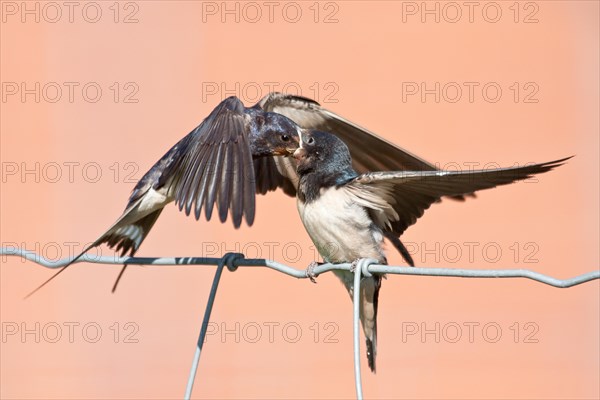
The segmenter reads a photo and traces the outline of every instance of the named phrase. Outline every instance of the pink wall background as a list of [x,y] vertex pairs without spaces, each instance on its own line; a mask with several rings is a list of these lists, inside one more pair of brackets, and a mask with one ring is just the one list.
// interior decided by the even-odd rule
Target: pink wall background
[[[40,15],[23,13],[23,3],[3,1],[0,49],[2,178],[0,235],[2,244],[37,250],[51,258],[67,257],[71,241],[76,250],[97,237],[120,213],[135,182],[164,152],[204,118],[232,90],[248,104],[270,90],[301,88],[301,93],[441,166],[495,163],[506,166],[576,155],[568,164],[529,183],[520,183],[486,192],[463,204],[447,201],[433,207],[402,238],[412,246],[418,266],[458,268],[526,268],[563,279],[599,268],[599,215],[599,7],[597,2],[476,3],[470,23],[468,6],[428,2],[429,10],[438,7],[440,15],[422,14],[422,2],[276,2],[271,21],[265,3],[226,3],[235,14],[223,13],[223,2],[155,1],[78,3],[69,22],[69,8],[28,1],[27,7]],[[527,280],[477,280],[391,276],[383,284],[380,300],[378,374],[362,376],[366,398],[599,398],[599,281],[568,289],[557,289]],[[116,294],[109,293],[119,266],[78,264],[26,302],[21,298],[53,272],[17,258],[3,258],[0,273],[2,334],[0,368],[1,398],[182,398],[214,269],[210,267],[131,267]],[[351,302],[332,274],[320,275],[317,286],[263,269],[243,269],[223,275],[211,327],[239,333],[209,335],[193,396],[199,398],[353,398]],[[294,201],[279,193],[259,199],[256,226],[234,230],[230,223],[196,222],[169,206],[138,253],[143,256],[198,256],[238,249],[303,269],[315,257],[297,214]],[[440,99],[405,92],[424,82],[430,89],[440,82]],[[402,264],[401,257],[390,248],[390,263]],[[422,329],[436,330],[441,335],[420,335]],[[35,92],[21,97],[21,84]],[[462,88],[462,97],[454,103],[456,86]],[[495,103],[495,86],[503,91]],[[466,84],[475,87],[471,100]],[[96,101],[94,87],[103,91]]]

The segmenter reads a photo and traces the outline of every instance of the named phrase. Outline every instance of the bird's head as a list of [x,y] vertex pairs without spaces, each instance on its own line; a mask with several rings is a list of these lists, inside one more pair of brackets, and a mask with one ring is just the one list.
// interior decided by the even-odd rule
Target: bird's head
[[253,156],[268,156],[272,155],[285,156],[291,156],[299,146],[299,134],[300,128],[292,120],[280,114],[267,112],[254,118],[256,137],[253,152]]
[[302,130],[300,134],[300,147],[293,153],[297,163],[297,173],[302,176],[314,171],[319,171],[326,174],[340,173],[350,171],[352,171],[352,163],[349,149],[343,141],[334,135],[326,132],[311,130]]

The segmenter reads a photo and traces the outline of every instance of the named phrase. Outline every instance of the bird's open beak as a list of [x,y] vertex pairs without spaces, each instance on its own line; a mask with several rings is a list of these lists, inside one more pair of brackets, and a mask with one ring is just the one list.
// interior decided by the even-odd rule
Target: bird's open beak
[[292,156],[294,153],[298,148],[297,146],[292,146],[294,147],[283,147],[276,149],[273,153],[274,155],[288,157],[288,156]]
[[297,144],[292,147],[289,147],[285,149],[287,153],[285,154],[291,156],[294,154],[294,153],[298,148]]

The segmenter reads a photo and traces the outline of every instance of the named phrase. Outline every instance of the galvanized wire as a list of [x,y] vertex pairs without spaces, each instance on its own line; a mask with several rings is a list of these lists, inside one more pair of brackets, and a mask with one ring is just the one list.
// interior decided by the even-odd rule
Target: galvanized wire
[[[484,270],[408,267],[381,265],[374,264],[377,260],[363,259],[353,264],[324,264],[313,267],[311,275],[304,270],[299,270],[271,260],[263,259],[246,259],[241,253],[228,253],[221,258],[191,257],[160,258],[146,257],[96,257],[85,255],[76,261],[106,264],[150,265],[217,265],[217,269],[209,297],[195,353],[186,388],[185,399],[190,398],[193,385],[210,316],[222,270],[226,266],[232,271],[239,267],[266,267],[296,278],[302,279],[333,270],[345,270],[354,272],[353,304],[354,362],[356,393],[358,399],[363,399],[360,369],[360,331],[359,300],[361,275],[368,276],[372,273],[473,278],[526,278],[559,288],[566,288],[600,278],[600,269],[571,278],[562,280],[524,269]],[[17,256],[34,262],[44,267],[55,269],[66,265],[72,260],[68,258],[55,261],[51,261],[31,251],[12,248],[0,248],[0,256]]]
[[189,376],[184,399],[189,400],[190,399],[202,349],[210,320],[210,317],[223,269],[226,265],[232,271],[236,269],[233,265],[233,261],[237,259],[244,258],[244,255],[240,253],[226,253],[218,263],[208,300],[198,340],[192,365]]
[[[600,270],[594,271],[568,279],[557,279],[534,271],[523,269],[498,269],[492,270],[409,267],[382,265],[373,264],[368,267],[368,271],[372,273],[382,273],[404,275],[416,275],[473,278],[526,278],[559,288],[568,288],[592,280],[600,278]],[[153,265],[209,265],[216,266],[222,258],[206,257],[113,257],[107,256],[97,257],[85,255],[76,261],[76,263],[83,262],[106,264]],[[232,264],[236,267],[264,267],[278,271],[290,276],[302,279],[308,277],[305,270],[300,270],[268,259],[248,259],[244,258],[235,260]],[[49,260],[31,251],[12,248],[0,248],[0,255],[9,256],[18,256],[34,262],[42,266],[55,269],[67,265],[71,259],[67,258],[55,261]],[[352,267],[351,263],[339,264],[324,263],[315,267],[313,271],[316,275],[337,269],[350,271]]]
[[360,360],[360,303],[361,305],[360,296],[360,287],[362,268],[362,262],[365,260],[360,260],[361,265],[357,265],[354,271],[353,294],[353,343],[355,351],[354,352],[354,365],[355,381],[356,395],[358,400],[363,400]]

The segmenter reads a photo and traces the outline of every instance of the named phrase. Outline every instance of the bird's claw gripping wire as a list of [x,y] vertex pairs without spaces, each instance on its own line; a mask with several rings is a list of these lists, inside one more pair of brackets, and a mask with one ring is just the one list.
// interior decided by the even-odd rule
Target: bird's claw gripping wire
[[305,271],[305,276],[310,279],[311,282],[316,284],[317,282],[315,278],[319,275],[314,272],[315,268],[319,266],[318,262],[312,261],[308,266]]

